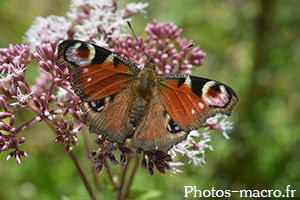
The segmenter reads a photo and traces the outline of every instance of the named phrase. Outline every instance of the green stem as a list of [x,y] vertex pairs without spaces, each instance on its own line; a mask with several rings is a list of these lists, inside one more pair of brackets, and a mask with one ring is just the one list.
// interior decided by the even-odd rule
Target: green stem
[[[85,127],[82,127],[81,131],[83,136],[85,145],[86,147],[87,152],[92,152],[91,144],[90,144],[88,135],[87,131]],[[101,186],[98,179],[96,174],[95,171],[95,167],[91,167],[92,172],[94,181],[97,189],[97,191],[101,192],[102,191]]]
[[111,182],[112,182],[113,186],[116,190],[120,190],[119,189],[120,186],[116,183],[113,181],[113,176],[109,167],[106,159],[108,158],[104,158],[103,161],[103,163],[109,176]]
[[124,185],[126,172],[127,172],[128,166],[130,162],[131,159],[129,157],[128,161],[125,166],[122,170],[121,181],[120,186],[118,192],[118,198],[116,199],[120,199],[118,200],[122,199],[122,190]]
[[97,200],[85,176],[79,165],[79,162],[78,164],[77,160],[72,151],[69,151],[68,156],[69,154],[69,156],[73,162],[77,170],[78,171],[81,178],[89,194],[91,199],[93,200]]
[[128,196],[130,191],[130,188],[133,182],[134,177],[136,173],[139,163],[140,159],[137,155],[135,159],[134,167],[130,176],[125,192],[123,199],[125,200]]

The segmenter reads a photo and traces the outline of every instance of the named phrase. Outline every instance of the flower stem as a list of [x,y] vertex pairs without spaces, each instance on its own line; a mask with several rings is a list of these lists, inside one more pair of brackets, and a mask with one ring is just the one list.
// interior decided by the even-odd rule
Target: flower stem
[[120,186],[116,183],[114,182],[113,177],[113,176],[107,162],[106,158],[104,158],[103,161],[103,163],[109,176],[111,183],[112,181],[113,187],[117,190],[119,190]]
[[93,193],[93,192],[84,174],[80,167],[78,162],[77,161],[77,160],[72,151],[69,151],[68,154],[71,159],[75,165],[76,168],[79,173],[82,180],[89,194],[91,199],[93,200],[97,200],[94,194]]
[[[81,130],[84,140],[84,141],[86,148],[87,152],[92,152],[91,144],[90,144],[87,131],[86,128],[87,127],[83,127]],[[102,191],[100,183],[96,175],[95,171],[95,167],[91,167],[92,172],[96,188],[98,189],[96,190],[100,192]]]
[[122,199],[124,199],[125,200],[128,196],[130,189],[131,186],[135,175],[139,164],[140,159],[137,155],[135,158],[135,160],[134,167],[131,174],[126,188],[125,193]]
[[123,199],[122,196],[122,190],[124,185],[125,177],[128,167],[129,163],[131,159],[132,158],[129,158],[125,166],[122,170],[121,181],[118,193],[118,199],[120,199],[118,200]]
[[15,134],[17,134],[25,129],[29,126],[36,122],[37,122],[36,117],[34,117],[34,118],[30,120],[18,128],[16,129]]

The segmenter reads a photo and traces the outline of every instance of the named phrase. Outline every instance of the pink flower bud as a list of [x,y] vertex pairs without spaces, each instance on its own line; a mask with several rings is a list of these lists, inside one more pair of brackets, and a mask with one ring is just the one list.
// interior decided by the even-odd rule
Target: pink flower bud
[[10,130],[10,126],[9,126],[3,122],[0,121],[0,130],[3,130],[9,132]]
[[12,127],[14,125],[15,119],[15,115],[12,115],[10,121],[9,125]]
[[27,157],[28,156],[26,152],[22,150],[21,152],[20,150],[20,155],[21,155],[25,157]]
[[8,112],[0,112],[0,118],[1,120],[6,118],[12,116],[12,114]]
[[17,163],[20,164],[21,164],[21,158],[19,154],[15,154],[15,158]]
[[35,118],[38,122],[42,121],[42,118],[39,116],[35,117]]
[[6,159],[7,162],[9,160],[14,156],[15,152],[11,152],[11,154],[10,152]]
[[25,142],[25,137],[22,137],[18,139],[18,143],[20,144]]
[[48,102],[51,103],[55,100],[55,96],[53,94],[48,98]]

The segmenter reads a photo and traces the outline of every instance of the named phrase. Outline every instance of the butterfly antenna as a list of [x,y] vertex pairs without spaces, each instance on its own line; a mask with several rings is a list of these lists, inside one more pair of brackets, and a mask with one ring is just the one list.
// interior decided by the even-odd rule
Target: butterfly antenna
[[[180,53],[184,51],[193,47],[194,45],[195,47],[195,43],[194,43],[190,44],[190,45],[186,47],[182,50],[177,53],[173,54],[175,55]],[[172,56],[172,55],[171,54],[171,56]]]
[[193,43],[189,45],[180,51],[178,52],[176,52],[163,59],[160,61],[159,62],[163,61],[169,58],[170,57],[172,57],[179,54],[184,51],[193,47],[194,45],[195,47],[195,43]]
[[133,34],[136,40],[140,47],[141,47],[142,51],[149,61],[149,58],[145,52],[144,49],[138,39],[129,21],[127,21],[127,23]]

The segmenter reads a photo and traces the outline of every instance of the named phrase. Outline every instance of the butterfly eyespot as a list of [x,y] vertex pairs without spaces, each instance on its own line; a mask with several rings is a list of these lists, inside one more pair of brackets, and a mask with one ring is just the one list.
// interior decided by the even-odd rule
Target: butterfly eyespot
[[209,91],[213,86],[215,89],[216,85],[216,82],[214,81],[210,81],[208,82],[203,86],[202,91],[205,95],[206,94],[210,92]]
[[90,101],[89,103],[90,109],[91,107],[94,111],[99,112],[103,110],[104,106],[104,99],[99,99],[101,100]]
[[171,118],[168,123],[167,129],[172,133],[176,133],[181,131],[181,129]]
[[74,63],[79,66],[84,66],[91,63],[94,58],[96,53],[95,49],[92,44],[86,43],[76,43],[73,45],[68,47],[68,48],[65,53],[66,59],[69,61]]
[[228,103],[230,101],[228,92],[227,91],[224,85],[222,85],[214,81],[210,81],[206,83],[203,88],[202,91],[203,92],[202,97],[210,106],[225,107]]

